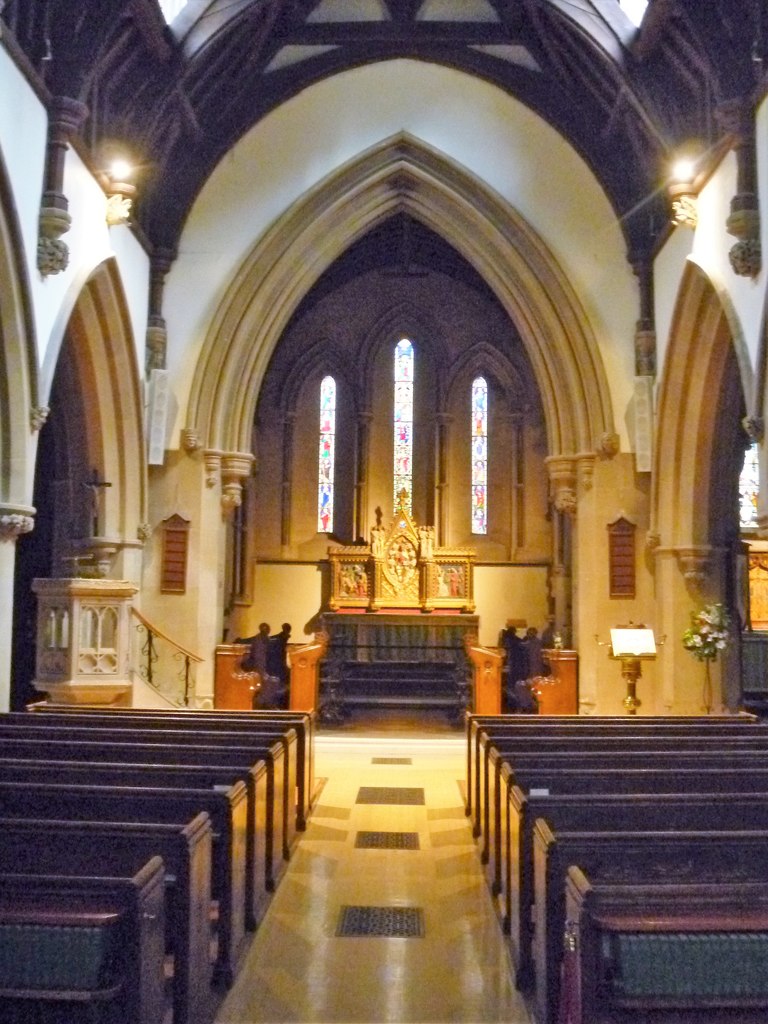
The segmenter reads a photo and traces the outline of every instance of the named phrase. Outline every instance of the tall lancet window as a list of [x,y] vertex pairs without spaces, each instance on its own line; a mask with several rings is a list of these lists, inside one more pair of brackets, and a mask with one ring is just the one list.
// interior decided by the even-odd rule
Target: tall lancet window
[[328,533],[333,531],[335,442],[336,419],[336,384],[333,377],[327,376],[322,381],[320,387],[319,467],[318,476],[318,532]]
[[755,441],[746,451],[742,470],[739,481],[740,528],[752,528],[757,527],[757,510],[759,491],[759,462],[758,445]]
[[394,370],[394,507],[397,508],[400,492],[404,489],[406,493],[405,508],[412,513],[413,440],[414,352],[412,343],[408,339],[402,338],[395,347]]
[[471,484],[471,518],[473,534],[487,534],[487,484],[488,462],[488,394],[487,383],[483,377],[477,377],[472,384],[471,407],[471,455],[472,461]]

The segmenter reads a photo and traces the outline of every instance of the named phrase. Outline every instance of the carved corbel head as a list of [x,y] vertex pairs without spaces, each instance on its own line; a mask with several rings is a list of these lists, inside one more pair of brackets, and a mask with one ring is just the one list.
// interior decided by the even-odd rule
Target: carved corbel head
[[577,506],[576,483],[576,458],[572,456],[549,456],[544,460],[549,476],[553,503],[558,512],[570,515],[575,514]]

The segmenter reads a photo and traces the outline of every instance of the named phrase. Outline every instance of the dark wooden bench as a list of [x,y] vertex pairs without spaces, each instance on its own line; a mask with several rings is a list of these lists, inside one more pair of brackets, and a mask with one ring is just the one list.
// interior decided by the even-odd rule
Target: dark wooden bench
[[211,765],[170,765],[124,761],[105,762],[37,760],[0,758],[0,781],[15,782],[57,782],[78,785],[86,784],[192,789],[228,787],[243,781],[247,789],[247,825],[245,898],[246,902],[245,917],[247,930],[255,930],[261,921],[272,895],[266,883],[271,874],[271,858],[267,859],[267,783],[265,762],[258,762],[249,768]]
[[513,730],[515,734],[534,735],[541,731],[546,735],[566,735],[585,728],[589,731],[603,728],[616,729],[629,728],[635,731],[665,729],[689,729],[693,727],[709,731],[729,733],[746,725],[761,725],[756,715],[683,717],[679,716],[651,716],[629,717],[607,716],[561,716],[513,715],[507,714],[490,716],[467,713],[465,721],[467,745],[466,770],[466,812],[468,816],[472,814],[476,803],[477,778],[476,763],[479,756],[478,739],[480,731],[500,733],[506,730]]
[[[768,750],[768,729],[755,726],[724,735],[692,726],[686,729],[634,730],[623,726],[620,731],[607,727],[598,730],[584,729],[564,735],[540,735],[527,733],[505,734],[501,736],[479,730],[477,739],[478,749],[476,800],[475,836],[486,836],[492,807],[498,798],[498,778],[499,764],[505,760],[514,761],[515,752],[541,753],[578,752],[621,752],[649,750],[692,751],[715,749],[721,751],[738,751]],[[485,841],[482,846],[482,860],[487,862],[488,850]],[[492,757],[497,773],[493,774]]]
[[533,833],[537,818],[544,819],[552,830],[603,832],[678,831],[709,831],[715,829],[740,829],[748,822],[751,829],[768,829],[768,793],[730,794],[691,793],[621,794],[526,795],[514,786],[510,793],[509,918],[510,949],[515,967],[517,984],[523,991],[531,988],[534,976],[532,953],[532,909],[535,903],[533,849]]
[[[20,735],[25,738],[47,740],[61,737],[70,742],[83,741],[111,744],[145,743],[181,754],[182,748],[202,748],[247,751],[250,762],[262,759],[268,762],[268,789],[273,795],[272,824],[281,847],[281,856],[274,859],[273,874],[278,877],[283,871],[282,859],[289,860],[296,836],[295,794],[296,790],[297,742],[295,730],[277,728],[244,733],[203,730],[198,728],[160,727],[152,723],[118,728],[89,725],[73,725],[69,722],[53,723],[29,717],[30,725],[4,724],[0,717],[0,755],[5,741]],[[282,757],[277,754],[277,744],[283,749]]]
[[626,793],[645,794],[695,792],[727,793],[768,792],[768,767],[690,767],[680,768],[678,764],[669,767],[605,768],[551,768],[546,757],[541,762],[514,769],[506,761],[502,766],[502,792],[500,825],[498,830],[495,862],[497,873],[491,890],[505,931],[509,929],[509,880],[511,869],[509,858],[510,845],[509,830],[509,791],[515,785],[527,795],[532,793],[540,795]]
[[185,727],[207,731],[245,732],[252,734],[267,730],[282,733],[292,729],[296,734],[296,829],[305,830],[310,811],[314,786],[314,755],[315,719],[314,713],[279,711],[232,712],[175,710],[163,711],[130,708],[105,710],[96,708],[78,708],[64,709],[60,706],[52,707],[44,704],[35,705],[32,720],[29,712],[11,712],[0,716],[0,723],[27,725],[41,719],[47,722],[71,722],[74,718],[79,722],[119,728],[138,726],[145,728],[152,722],[152,727],[169,728]]
[[211,991],[212,972],[210,959],[212,827],[208,814],[200,813],[185,825],[108,822],[82,822],[27,818],[0,818],[0,873],[53,874],[118,877],[135,872],[136,865],[159,855],[163,859],[165,871],[167,949],[173,956],[173,1024],[208,1024],[213,1014]]
[[218,903],[219,920],[217,957],[214,972],[214,982],[228,986],[232,983],[245,940],[245,844],[247,803],[245,786],[240,782],[229,788],[219,790],[48,784],[25,782],[0,782],[0,816],[45,818],[85,821],[108,821],[185,824],[202,810],[209,814],[213,829],[213,848],[211,882],[211,895]]
[[649,1024],[688,1021],[692,1024],[706,1019],[707,1024],[763,1024],[768,1014],[768,885],[759,882],[710,880],[690,884],[635,881],[620,883],[593,881],[576,865],[569,870],[566,882],[567,926],[562,990],[565,1003],[561,1018],[569,1024],[615,1024],[634,1021]]
[[[160,1024],[164,1012],[165,904],[165,871],[161,857],[154,857],[123,877],[70,875],[64,870],[51,874],[0,873],[0,945],[3,970],[0,980],[0,1002],[74,1002],[86,1006],[98,1000],[119,1001],[121,1022],[125,1024]],[[89,951],[73,957],[74,939],[81,934],[80,949]],[[24,955],[16,952],[19,936],[23,935]]]
[[676,764],[699,764],[710,759],[714,766],[743,761],[759,766],[768,755],[768,735],[748,745],[720,737],[697,737],[643,738],[630,734],[621,740],[613,738],[575,737],[562,738],[551,744],[520,740],[513,746],[489,747],[480,804],[481,816],[479,843],[481,861],[486,865],[490,885],[496,881],[496,864],[494,859],[501,819],[501,768],[506,761],[514,767],[532,763],[573,764],[578,760],[595,756],[595,762],[607,766],[615,759],[616,766],[641,767],[645,764],[656,764],[660,767],[671,767]]
[[[266,791],[265,882],[268,891],[273,891],[285,868],[282,827],[284,804],[279,797],[282,792],[284,755],[282,746],[278,741],[261,747],[262,758],[250,747],[175,745],[169,746],[143,742],[126,743],[108,742],[102,737],[79,741],[69,739],[31,738],[22,729],[12,735],[0,737],[0,759],[11,759],[65,761],[87,761],[93,763],[121,762],[239,769],[247,790],[246,868],[256,878],[260,869],[257,859],[261,846],[257,825],[260,813],[260,801]],[[262,760],[266,766],[266,787],[260,786]]]

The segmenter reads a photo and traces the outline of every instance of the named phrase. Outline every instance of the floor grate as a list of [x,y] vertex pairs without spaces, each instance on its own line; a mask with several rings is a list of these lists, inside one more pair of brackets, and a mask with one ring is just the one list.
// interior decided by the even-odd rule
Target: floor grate
[[425,805],[424,791],[423,787],[360,787],[356,800],[356,804],[420,805]]
[[384,849],[407,850],[419,850],[420,848],[418,832],[365,831],[358,831],[356,836],[355,847],[362,849]]
[[372,764],[403,765],[412,765],[412,757],[373,757],[371,761]]
[[342,906],[336,933],[336,937],[382,937],[407,938],[424,936],[424,926],[423,909],[416,907]]

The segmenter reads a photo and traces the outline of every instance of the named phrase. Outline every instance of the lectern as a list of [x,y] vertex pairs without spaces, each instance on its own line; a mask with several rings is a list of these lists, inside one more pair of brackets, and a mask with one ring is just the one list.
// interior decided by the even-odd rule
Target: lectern
[[653,631],[641,626],[611,628],[611,658],[621,661],[621,672],[627,686],[627,693],[623,703],[629,715],[635,715],[641,702],[637,697],[636,690],[637,682],[641,675],[641,664],[643,660],[653,660],[656,656],[656,646]]

